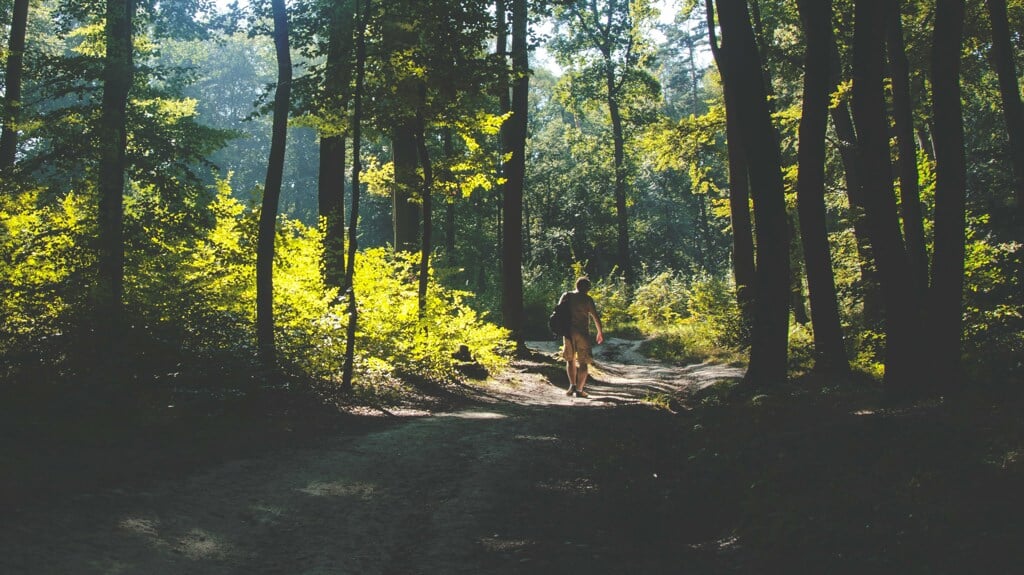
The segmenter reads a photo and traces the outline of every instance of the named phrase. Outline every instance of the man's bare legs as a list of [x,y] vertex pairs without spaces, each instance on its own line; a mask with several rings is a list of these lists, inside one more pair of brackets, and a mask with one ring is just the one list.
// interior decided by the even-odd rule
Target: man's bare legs
[[575,360],[567,360],[566,371],[570,384],[566,394],[570,396],[575,393],[581,397],[587,397],[584,387],[588,376],[588,367],[586,363],[578,365]]
[[588,367],[587,363],[583,363],[575,369],[576,373],[576,391],[579,396],[583,397],[587,397],[584,387],[588,376]]

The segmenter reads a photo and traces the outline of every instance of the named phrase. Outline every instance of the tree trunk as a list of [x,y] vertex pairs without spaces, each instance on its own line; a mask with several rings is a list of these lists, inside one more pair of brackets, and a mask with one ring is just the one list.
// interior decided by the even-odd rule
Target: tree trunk
[[273,34],[277,58],[278,78],[274,101],[272,136],[258,231],[256,272],[257,276],[257,330],[258,350],[262,365],[269,371],[276,367],[276,348],[274,338],[273,293],[273,266],[277,215],[283,175],[292,74],[287,16],[284,0],[272,0],[274,27]]
[[319,151],[318,208],[319,216],[324,222],[325,227],[323,244],[324,256],[324,279],[328,286],[341,287],[345,273],[344,264],[344,211],[344,171],[346,159],[345,142],[344,136],[321,136]]
[[503,222],[502,261],[502,306],[504,326],[510,331],[519,351],[525,350],[523,329],[522,230],[523,195],[525,179],[525,149],[527,133],[529,63],[527,51],[527,29],[528,9],[526,0],[512,0],[512,65],[513,75],[511,105],[512,116],[508,121],[508,129],[503,132],[505,150],[512,154],[505,166],[506,180],[502,205]]
[[863,319],[865,326],[871,329],[881,329],[883,315],[878,277],[872,252],[860,181],[858,176],[857,139],[849,108],[845,102],[830,111],[830,113],[839,143],[838,145],[843,166],[848,203],[856,246],[860,273],[859,287],[863,300]]
[[[504,0],[495,0],[496,16],[496,54],[500,59],[502,67],[497,83],[499,112],[504,115],[511,113],[510,74],[511,65],[508,48],[508,2]],[[504,272],[505,274],[504,239],[505,231],[502,221],[502,204],[505,200],[508,182],[497,187],[496,194],[494,226],[497,251],[500,255],[497,273],[501,287],[505,285]],[[503,154],[511,154],[512,135],[508,132],[513,129],[511,118],[503,123],[499,136],[500,144]],[[481,261],[477,276],[477,291],[482,292],[486,284],[486,274]],[[508,168],[503,160],[499,160],[502,177],[507,177]],[[502,287],[502,308],[504,317],[505,291]],[[486,209],[487,202],[481,199],[477,205]],[[489,218],[489,213],[483,219]]]
[[349,319],[346,332],[346,343],[341,388],[344,393],[353,389],[353,379],[356,329],[358,322],[358,309],[354,281],[354,269],[358,238],[357,228],[360,204],[361,145],[362,97],[364,85],[366,53],[365,34],[370,5],[370,0],[364,0],[361,9],[357,13],[355,79],[353,98],[352,136],[352,187],[347,259],[345,284],[348,292],[348,310]]
[[616,211],[616,223],[619,264],[623,272],[627,286],[632,286],[635,281],[635,277],[629,243],[629,235],[626,190],[626,174],[623,126],[614,74],[611,62],[606,60],[606,78],[607,100],[612,127],[614,158],[614,196]]
[[[324,277],[328,286],[342,287],[345,275],[344,245],[345,227],[345,186],[344,175],[346,160],[345,135],[332,125],[330,134],[322,135],[320,141],[318,192],[318,214],[325,222],[324,253]],[[329,7],[330,33],[324,83],[326,115],[338,121],[346,114],[351,71],[349,61],[351,46],[352,7],[348,1],[334,3]]]
[[736,97],[736,107],[741,133],[741,138],[751,180],[759,184],[752,188],[757,243],[756,264],[756,298],[749,367],[745,378],[748,384],[758,387],[785,381],[787,361],[789,269],[789,237],[780,154],[761,71],[761,60],[745,0],[718,0],[727,71],[725,81]]
[[909,65],[905,51],[899,1],[894,1],[888,6],[887,45],[892,78],[893,113],[899,153],[900,207],[907,249],[911,267],[910,271],[919,297],[924,297],[928,283],[928,265],[924,234],[923,215],[920,199],[916,146],[909,76]]
[[935,161],[935,154],[932,139],[929,132],[926,127],[920,126],[916,130],[916,135],[918,144],[925,154],[928,159],[933,162]]
[[[1000,90],[1003,101],[1004,114],[1010,145],[1010,157],[1015,191],[1019,213],[1024,214],[1024,109],[1022,105],[1007,14],[1006,0],[987,0],[993,35],[992,58],[999,77]],[[1024,222],[1024,215],[1020,218]]]
[[804,294],[804,276],[802,252],[795,214],[788,214],[790,234],[790,273],[789,308],[793,316],[793,321],[800,325],[808,325],[811,321],[807,307],[807,299]]
[[885,380],[893,393],[902,394],[918,373],[918,356],[920,308],[913,286],[909,261],[900,229],[892,180],[885,96],[883,87],[885,0],[857,0],[855,8],[853,107],[858,139],[859,172],[871,242],[878,271],[884,307],[886,333]]
[[[452,194],[446,198],[445,225],[446,232],[445,243],[445,249],[450,262],[455,252],[456,244],[456,230],[455,203],[457,196]],[[446,166],[442,174],[444,181],[448,184],[453,184],[453,178],[450,167],[454,156],[454,151],[452,139],[452,129],[446,127],[444,131],[443,140],[443,149],[446,162]]]
[[106,54],[104,62],[102,107],[98,135],[100,144],[98,222],[99,248],[98,259],[99,283],[97,297],[98,341],[104,354],[116,354],[116,344],[122,335],[123,323],[124,259],[124,210],[123,195],[126,182],[127,108],[129,94],[134,78],[133,49],[133,18],[135,3],[131,0],[108,0],[106,7]]
[[3,105],[2,130],[0,134],[0,170],[11,166],[15,163],[21,107],[21,92],[29,0],[14,0],[12,12],[12,19],[9,38],[7,64],[4,78],[5,90]]
[[798,4],[806,35],[803,101],[799,132],[797,200],[801,238],[808,284],[815,346],[815,369],[824,372],[845,372],[849,370],[849,364],[845,351],[826,225],[825,186],[825,138],[827,126],[830,85],[830,47],[834,45],[832,34],[832,0],[800,0]]
[[710,46],[723,80],[723,93],[726,111],[726,139],[728,158],[729,180],[729,199],[732,234],[732,265],[737,295],[738,306],[747,326],[753,323],[753,305],[755,298],[755,253],[750,208],[748,173],[741,140],[736,99],[733,91],[724,79],[730,70],[716,39],[713,0],[705,0]]
[[393,127],[392,140],[394,171],[394,185],[392,191],[392,218],[394,238],[394,247],[396,251],[412,252],[418,249],[419,208],[414,201],[414,191],[420,186],[417,167],[416,129],[413,121],[401,121]]
[[426,86],[421,83],[419,87],[421,107],[417,109],[416,122],[416,142],[419,161],[423,171],[422,192],[422,219],[421,254],[418,293],[418,304],[420,316],[424,316],[426,309],[427,291],[429,280],[430,255],[432,250],[432,205],[433,173],[432,163],[426,141],[426,130],[425,121],[422,109],[426,104]]
[[959,73],[965,9],[964,0],[938,0],[934,30],[933,59],[932,69],[934,133],[936,156],[936,176],[933,267],[928,318],[929,326],[931,365],[936,376],[948,383],[960,374],[965,244],[965,212],[966,180],[962,105]]

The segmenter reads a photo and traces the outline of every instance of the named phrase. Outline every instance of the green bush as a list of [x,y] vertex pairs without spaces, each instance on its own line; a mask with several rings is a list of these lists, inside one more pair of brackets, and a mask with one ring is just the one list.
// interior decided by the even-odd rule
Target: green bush
[[83,249],[95,233],[94,218],[85,197],[77,194],[69,194],[55,202],[43,203],[36,191],[0,195],[0,315],[4,326],[0,333],[0,353],[9,369],[13,364],[27,362],[29,357],[56,357],[75,338],[74,333],[86,323],[82,313],[88,305],[88,286],[93,285],[95,259],[91,250]]
[[[151,189],[133,189],[125,201],[126,256],[125,301],[133,336],[125,355],[134,359],[139,370],[163,369],[163,362],[176,363],[185,371],[197,365],[254,364],[255,260],[258,212],[232,198],[228,182],[220,182],[215,198],[208,205],[210,225],[202,229],[191,225]],[[95,259],[90,243],[95,234],[93,203],[73,195],[51,205],[41,205],[36,194],[0,196],[0,304],[5,326],[0,341],[0,353],[6,363],[58,363],[56,352],[44,352],[42,344],[66,333],[88,329],[87,279],[95,275]],[[357,384],[389,380],[384,373],[443,380],[459,378],[454,353],[464,344],[478,364],[493,372],[506,364],[509,354],[508,334],[471,308],[471,294],[443,288],[431,277],[424,310],[420,311],[417,294],[418,255],[398,255],[383,249],[361,251],[356,260],[354,284],[360,310],[356,346]],[[289,372],[311,380],[336,381],[342,366],[348,317],[336,289],[326,287],[322,271],[322,233],[316,228],[282,217],[277,230],[274,270],[275,337],[281,362]],[[36,360],[25,360],[25,353],[35,354]]]
[[606,278],[593,281],[590,294],[594,299],[602,319],[602,324],[608,332],[618,334],[629,333],[629,328],[635,324],[635,319],[631,312],[631,303],[628,287],[622,277],[617,277],[614,270]]
[[702,275],[692,280],[687,291],[687,302],[688,322],[698,326],[705,339],[714,346],[728,347],[738,349],[746,345],[749,335],[747,326],[738,307],[734,286],[730,280],[706,275]]
[[646,277],[640,281],[628,306],[628,313],[636,320],[638,328],[647,333],[653,333],[666,327],[678,324],[687,313],[687,289],[686,282],[674,272],[664,272],[653,277]]

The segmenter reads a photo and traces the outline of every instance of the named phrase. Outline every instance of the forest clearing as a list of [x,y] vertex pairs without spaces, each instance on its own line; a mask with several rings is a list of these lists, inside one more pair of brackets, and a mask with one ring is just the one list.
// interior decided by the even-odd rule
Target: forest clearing
[[[160,457],[132,453],[143,446],[95,446],[88,451],[116,476],[117,488],[84,488],[73,479],[42,478],[35,488],[69,490],[22,502],[3,501],[0,571],[6,574],[76,573],[220,574],[237,573],[736,573],[811,572],[844,573],[1012,573],[1020,563],[1020,463],[986,461],[986,442],[1010,430],[1024,432],[1019,416],[982,408],[991,418],[984,430],[965,427],[978,412],[953,413],[939,405],[901,412],[872,405],[878,390],[865,389],[860,398],[762,399],[755,406],[734,404],[709,392],[741,376],[742,370],[712,365],[678,367],[637,360],[636,343],[617,339],[599,348],[599,367],[589,400],[565,397],[553,345],[530,344],[539,351],[494,381],[449,389],[444,411],[411,410],[341,418],[338,424],[238,453],[205,454],[205,461],[188,463],[189,434],[162,436],[163,451],[182,459],[163,472],[141,469]],[[944,442],[941,451],[928,448],[935,437]]]

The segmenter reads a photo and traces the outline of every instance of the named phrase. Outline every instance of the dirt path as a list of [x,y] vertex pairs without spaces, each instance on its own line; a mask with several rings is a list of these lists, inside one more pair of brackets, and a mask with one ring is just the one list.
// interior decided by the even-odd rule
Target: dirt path
[[[551,359],[522,363],[496,382],[478,390],[471,408],[429,417],[411,418],[373,432],[322,438],[316,445],[219,464],[183,479],[152,482],[144,487],[90,493],[0,519],[0,574],[236,574],[273,573],[294,574],[377,573],[678,572],[666,566],[681,557],[650,517],[628,517],[637,504],[609,497],[612,473],[593,460],[593,442],[581,442],[582,436],[655,443],[658,438],[642,436],[652,418],[671,417],[643,402],[648,397],[676,394],[684,388],[738,375],[735,370],[712,365],[681,368],[654,364],[637,356],[635,343],[615,339],[597,348],[599,367],[587,400],[565,397],[561,367]],[[643,501],[655,491],[657,473],[638,469],[633,493]],[[534,343],[533,348],[553,356],[554,344]]]

